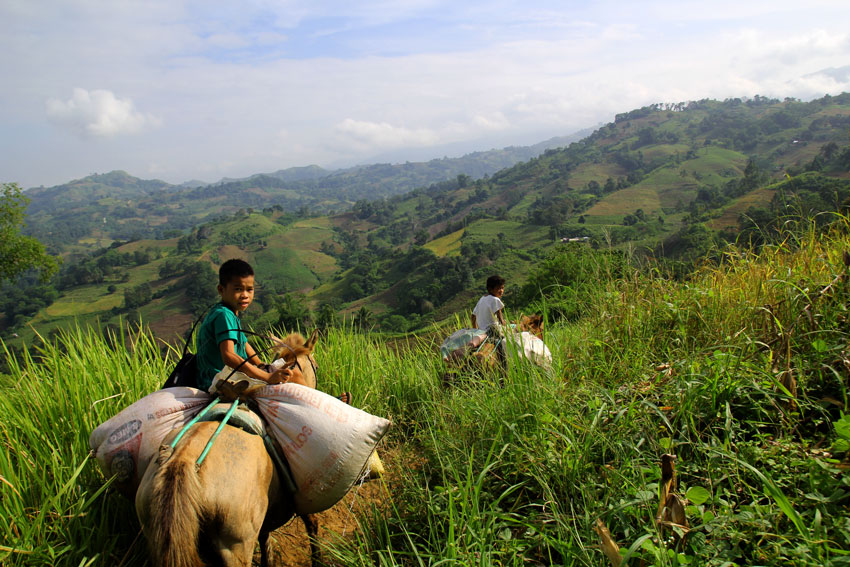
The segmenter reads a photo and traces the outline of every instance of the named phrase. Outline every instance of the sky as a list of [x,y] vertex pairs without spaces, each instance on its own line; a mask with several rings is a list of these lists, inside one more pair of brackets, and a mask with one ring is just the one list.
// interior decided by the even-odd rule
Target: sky
[[0,182],[17,182],[24,187],[51,186],[118,168],[138,177],[180,183],[194,179],[208,182],[314,164],[330,169],[364,163],[417,161],[512,145],[526,145],[611,122],[616,114],[654,103],[761,96],[807,100],[850,90],[850,4],[845,0],[584,1],[492,0],[305,0],[1,0],[0,17]]

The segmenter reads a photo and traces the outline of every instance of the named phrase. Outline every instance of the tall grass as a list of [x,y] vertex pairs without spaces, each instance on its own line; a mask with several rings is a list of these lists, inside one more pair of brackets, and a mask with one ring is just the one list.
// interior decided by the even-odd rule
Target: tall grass
[[[606,524],[630,565],[842,565],[850,563],[850,528],[846,471],[849,430],[845,422],[849,360],[847,299],[850,286],[843,253],[850,248],[847,223],[840,218],[831,231],[810,228],[756,254],[730,247],[720,265],[705,265],[686,282],[670,281],[654,270],[632,270],[611,279],[601,276],[579,320],[549,326],[545,338],[555,357],[552,370],[514,362],[505,377],[471,374],[447,388],[441,380],[444,369],[432,345],[424,341],[393,350],[377,337],[342,329],[330,330],[317,347],[320,389],[332,393],[350,390],[358,407],[394,420],[385,445],[387,507],[376,507],[361,520],[365,529],[354,541],[334,540],[326,544],[325,558],[336,565],[606,565],[594,527],[598,518]],[[140,544],[124,557],[139,530],[130,503],[112,493],[86,451],[88,435],[96,425],[158,385],[167,368],[155,343],[144,332],[112,348],[95,331],[79,330],[44,348],[42,358],[17,361],[3,381],[0,527],[4,542],[0,557],[5,564],[132,565],[145,561]],[[661,475],[660,457],[667,452],[677,454],[675,491],[685,498],[689,532],[662,529],[656,523]]]
[[[422,463],[399,472],[401,488],[394,491],[394,514],[376,519],[366,541],[337,554],[347,564],[525,564],[604,565],[593,523],[601,517],[634,563],[707,565],[752,564],[840,565],[850,554],[850,527],[847,523],[846,454],[836,442],[834,425],[847,409],[848,341],[847,311],[848,269],[843,258],[848,242],[846,219],[840,219],[829,232],[810,227],[757,254],[730,247],[721,265],[705,265],[686,282],[673,282],[652,271],[633,271],[616,280],[601,280],[583,319],[550,329],[546,341],[556,354],[553,373],[523,366],[512,367],[504,383],[474,378],[455,388],[406,390],[410,426],[400,441],[425,455]],[[663,452],[678,455],[678,493],[691,499],[687,511],[691,530],[681,541],[655,524]],[[431,352],[411,352],[406,364],[431,356]]]
[[0,427],[3,449],[0,455],[0,532],[2,536],[0,559],[4,565],[120,565],[140,565],[138,557],[124,556],[135,540],[138,529],[132,508],[123,498],[111,493],[89,450],[88,441],[91,431],[117,411],[155,389],[166,369],[157,344],[144,331],[130,337],[131,345],[118,336],[106,341],[95,329],[76,329],[59,336],[55,343],[42,345],[35,357],[26,352],[21,359],[9,358],[10,375],[0,377],[3,394],[0,398]]

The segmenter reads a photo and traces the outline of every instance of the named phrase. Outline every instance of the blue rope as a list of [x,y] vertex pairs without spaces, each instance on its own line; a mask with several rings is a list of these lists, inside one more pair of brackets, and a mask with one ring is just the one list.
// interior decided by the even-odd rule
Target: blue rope
[[186,432],[196,423],[213,407],[220,401],[217,395],[203,410],[188,423],[186,424],[172,442],[171,444],[171,448],[174,448],[179,441]]
[[240,403],[238,399],[233,402],[233,403],[216,430],[208,442],[204,450],[198,459],[196,465],[199,467],[205,459],[215,440]]

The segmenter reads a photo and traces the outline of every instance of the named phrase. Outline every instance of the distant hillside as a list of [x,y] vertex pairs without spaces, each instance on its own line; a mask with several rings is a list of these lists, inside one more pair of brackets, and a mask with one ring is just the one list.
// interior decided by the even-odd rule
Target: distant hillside
[[[108,318],[138,314],[162,333],[192,318],[191,309],[210,299],[214,284],[213,269],[223,260],[237,255],[254,263],[262,286],[250,318],[257,324],[273,324],[313,309],[312,323],[328,324],[335,317],[353,317],[392,331],[402,331],[468,310],[490,272],[500,272],[509,278],[506,300],[514,306],[518,289],[544,257],[570,239],[579,241],[572,246],[620,249],[663,258],[680,271],[720,242],[740,238],[758,244],[768,238],[785,213],[812,215],[845,207],[850,197],[850,94],[804,102],[762,98],[655,105],[623,113],[584,139],[479,178],[449,168],[458,164],[435,160],[426,164],[376,165],[335,172],[321,178],[297,182],[313,189],[301,194],[271,175],[191,189],[135,184],[123,174],[113,174],[131,190],[148,195],[134,208],[104,195],[86,214],[91,225],[67,240],[102,248],[97,254],[67,261],[60,277],[60,296],[51,306],[40,308],[32,324],[47,329],[79,316]],[[120,228],[152,226],[172,230],[181,223],[192,230],[175,233],[171,239],[114,238]],[[309,203],[330,200],[354,203],[347,212],[319,216]],[[449,177],[394,196],[402,183],[418,184],[426,172]],[[305,208],[293,214],[281,206],[250,206],[285,198]],[[20,328],[25,315],[11,313],[3,326]],[[95,194],[103,185],[88,177],[82,187]],[[233,194],[245,208],[232,212]],[[97,207],[109,207],[110,217],[96,213]],[[66,229],[79,230],[71,214]],[[355,198],[369,191],[381,199]],[[53,227],[62,215],[54,210]]]
[[456,158],[446,158],[417,163],[365,165],[341,170],[329,171],[316,166],[297,167],[240,179],[225,179],[213,184],[190,182],[177,186],[157,180],[141,180],[121,171],[95,175],[50,188],[32,188],[25,193],[32,200],[28,211],[28,232],[48,244],[52,252],[65,255],[81,253],[109,245],[112,241],[146,238],[171,238],[199,224],[245,209],[261,209],[274,207],[282,211],[309,210],[319,214],[346,210],[358,200],[372,200],[397,195],[463,174],[475,178],[491,174],[532,156],[555,144],[565,144],[579,136],[552,139],[530,147],[515,147],[479,152]]
[[[383,317],[402,316],[408,325],[440,318],[464,308],[489,272],[503,272],[515,287],[525,281],[530,269],[561,239],[578,238],[595,247],[625,247],[686,262],[706,253],[717,240],[752,228],[751,215],[764,219],[784,213],[772,197],[783,194],[786,206],[808,206],[811,211],[837,210],[837,197],[850,193],[850,148],[846,130],[850,124],[850,94],[804,103],[763,98],[656,105],[622,114],[586,138],[477,180],[462,176],[379,201],[357,201],[350,214],[331,216],[335,234],[322,248],[338,264],[338,273],[309,294],[316,307],[328,303],[353,317],[363,308]],[[791,177],[796,182],[775,185]],[[837,177],[839,184],[823,180]]]

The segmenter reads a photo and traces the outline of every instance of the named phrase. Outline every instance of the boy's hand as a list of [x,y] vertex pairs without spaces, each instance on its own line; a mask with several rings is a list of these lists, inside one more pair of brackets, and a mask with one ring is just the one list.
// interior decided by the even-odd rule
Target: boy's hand
[[285,383],[288,378],[284,373],[284,369],[280,369],[270,374],[270,375],[267,381],[268,384],[273,385],[283,383]]
[[271,385],[279,384],[288,382],[292,375],[291,366],[287,366],[279,369],[272,373],[267,381]]

